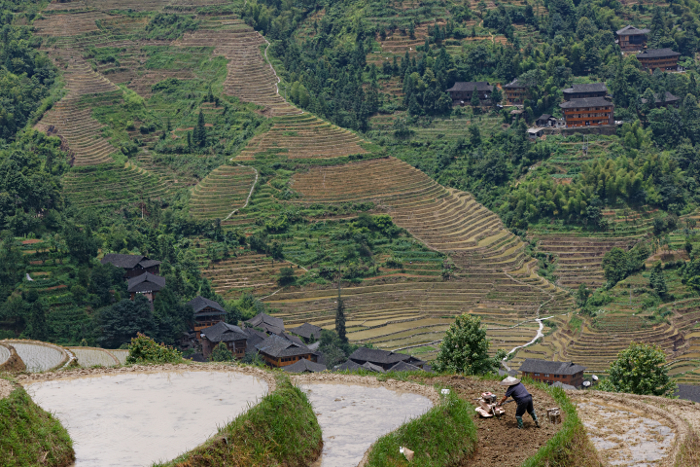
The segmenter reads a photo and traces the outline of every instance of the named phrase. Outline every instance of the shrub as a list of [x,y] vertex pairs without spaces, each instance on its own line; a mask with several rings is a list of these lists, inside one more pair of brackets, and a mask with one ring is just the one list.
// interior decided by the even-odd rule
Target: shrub
[[214,349],[212,353],[209,358],[209,361],[214,362],[228,362],[233,360],[233,355],[224,342],[220,342]]
[[600,386],[600,390],[646,395],[666,396],[670,394],[676,389],[676,385],[671,381],[666,366],[666,357],[664,351],[658,346],[632,342],[629,347],[619,353],[617,359],[610,364],[609,378],[603,381]]
[[498,369],[500,362],[505,356],[504,350],[498,350],[495,357],[490,357],[488,353],[490,342],[486,336],[486,329],[481,327],[481,317],[462,313],[450,326],[446,333],[440,348],[434,367],[439,372],[446,371],[470,374],[484,374]]
[[126,364],[153,363],[179,363],[183,361],[181,352],[169,346],[158,344],[152,339],[143,334],[138,333],[138,337],[132,338],[129,348],[129,353],[126,360]]

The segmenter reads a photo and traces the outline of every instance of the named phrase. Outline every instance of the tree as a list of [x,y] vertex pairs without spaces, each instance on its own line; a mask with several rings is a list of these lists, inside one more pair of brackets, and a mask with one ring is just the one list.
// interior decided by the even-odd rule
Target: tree
[[658,346],[632,342],[628,348],[620,352],[616,360],[611,363],[609,373],[609,378],[600,385],[600,389],[615,392],[620,392],[644,395],[666,396],[672,394],[676,387],[670,379],[666,366],[666,357],[664,351]]
[[449,371],[473,375],[484,374],[497,370],[501,361],[505,356],[505,352],[501,350],[497,352],[496,357],[490,357],[488,353],[490,342],[486,336],[486,330],[481,325],[481,317],[466,314],[462,314],[456,318],[455,322],[451,324],[445,335],[438,354],[434,368],[438,371]]
[[341,279],[339,275],[338,282],[338,297],[336,314],[335,323],[335,330],[339,337],[342,343],[348,343],[345,326],[346,322],[344,311],[345,307],[341,295],[340,281]]
[[480,101],[478,93],[476,87],[474,89],[471,97],[470,104],[475,110],[479,108],[480,106]]
[[78,264],[86,264],[96,256],[100,245],[98,239],[94,237],[89,227],[80,228],[74,225],[69,225],[64,228],[63,235],[70,255]]
[[578,288],[576,295],[576,303],[578,307],[583,308],[587,303],[589,297],[590,297],[591,293],[586,284],[581,283]]
[[657,263],[653,268],[651,274],[649,284],[660,297],[663,297],[667,294],[668,290],[664,275],[660,263]]
[[224,342],[220,342],[213,350],[209,358],[209,361],[214,362],[226,362],[233,361],[233,355]]
[[626,252],[619,247],[615,247],[605,254],[603,260],[602,265],[606,279],[607,279],[612,286],[626,277],[629,269],[628,264],[628,256]]
[[30,317],[28,331],[29,337],[33,339],[43,341],[48,339],[48,328],[46,320],[45,309],[41,301],[42,300],[36,300],[32,305],[30,311]]
[[294,273],[294,270],[290,267],[280,268],[280,273],[277,281],[279,286],[285,286],[293,284],[296,280]]
[[178,363],[182,362],[182,354],[177,350],[169,346],[156,343],[154,340],[139,332],[136,337],[132,338],[129,347],[129,352],[126,360],[126,364],[152,363]]
[[203,112],[200,110],[198,117],[197,127],[192,131],[194,132],[193,137],[193,142],[202,148],[206,145],[206,140],[207,138],[205,122]]
[[149,300],[143,294],[137,294],[133,301],[126,299],[119,302],[110,307],[103,309],[100,318],[100,322],[102,330],[102,335],[99,340],[101,344],[109,348],[116,348],[128,342],[140,333],[149,334],[153,335],[155,326]]

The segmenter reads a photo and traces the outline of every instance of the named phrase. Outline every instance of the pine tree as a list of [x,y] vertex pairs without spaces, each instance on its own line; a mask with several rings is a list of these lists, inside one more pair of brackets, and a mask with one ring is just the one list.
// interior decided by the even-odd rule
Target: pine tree
[[191,132],[187,132],[187,144],[188,152],[192,152],[193,148],[193,143],[192,132],[190,131]]
[[206,130],[204,116],[202,111],[200,109],[200,114],[199,112],[197,127],[195,128],[194,141],[199,147],[204,147],[206,144]]
[[472,94],[471,98],[470,105],[476,109],[476,108],[480,107],[480,101],[478,93],[476,87],[475,87]]
[[664,275],[661,268],[661,264],[656,264],[652,270],[650,278],[650,286],[656,291],[659,296],[665,296],[668,290]]
[[339,270],[338,289],[338,297],[336,314],[335,323],[335,328],[336,332],[343,343],[349,343],[346,335],[346,321],[344,311],[345,307],[341,296],[341,292],[340,283],[341,279]]

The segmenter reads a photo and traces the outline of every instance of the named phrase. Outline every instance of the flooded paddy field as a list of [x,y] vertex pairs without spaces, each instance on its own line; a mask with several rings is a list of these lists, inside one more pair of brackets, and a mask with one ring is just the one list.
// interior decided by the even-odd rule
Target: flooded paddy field
[[216,433],[218,429],[255,404],[268,393],[268,385],[262,378],[234,371],[172,371],[168,372],[147,372],[113,373],[70,379],[60,379],[26,383],[26,390],[38,405],[57,416],[73,438],[76,455],[75,467],[132,467],[148,466],[157,461],[166,461],[197,446]]
[[307,395],[313,407],[323,432],[324,447],[321,458],[313,467],[356,467],[362,459],[365,453],[378,438],[396,429],[410,419],[420,416],[429,410],[433,404],[427,397],[411,393],[399,392],[382,387],[368,387],[360,385],[305,383],[298,385]]

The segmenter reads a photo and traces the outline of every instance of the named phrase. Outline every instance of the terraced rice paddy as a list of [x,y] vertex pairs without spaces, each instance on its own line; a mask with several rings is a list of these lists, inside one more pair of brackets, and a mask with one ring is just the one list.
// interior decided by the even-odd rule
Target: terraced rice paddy
[[222,165],[211,173],[203,180],[193,188],[190,204],[191,213],[196,217],[202,219],[227,219],[233,211],[242,208],[246,203],[257,177],[257,171],[250,167],[243,167]]
[[108,351],[99,348],[77,347],[69,347],[69,349],[76,357],[80,366],[85,368],[89,368],[95,366],[99,366],[110,367],[119,365],[120,361]]
[[313,465],[321,467],[354,467],[361,461],[364,454],[379,437],[394,430],[410,419],[420,416],[432,407],[431,401],[425,397],[407,393],[398,393],[385,388],[373,388],[355,385],[333,384],[304,384],[300,387],[306,392],[315,412],[322,430],[324,446],[320,462]]
[[123,365],[126,363],[126,359],[128,356],[128,350],[120,349],[112,349],[108,351],[116,357],[121,365]]
[[2,345],[0,345],[0,365],[4,364],[10,357],[11,355],[10,349]]
[[59,347],[50,344],[31,341],[8,340],[10,341],[5,341],[14,347],[19,357],[24,361],[27,371],[35,373],[51,370],[58,367],[67,361],[68,357],[65,351]]
[[134,467],[148,465],[157,461],[165,461],[197,446],[216,433],[218,428],[245,411],[267,393],[268,385],[260,379],[243,373],[208,371],[210,372],[188,371],[180,373],[173,372],[116,374],[75,379],[58,380],[29,384],[26,389],[35,402],[44,409],[56,415],[71,436],[76,454],[75,467]]

